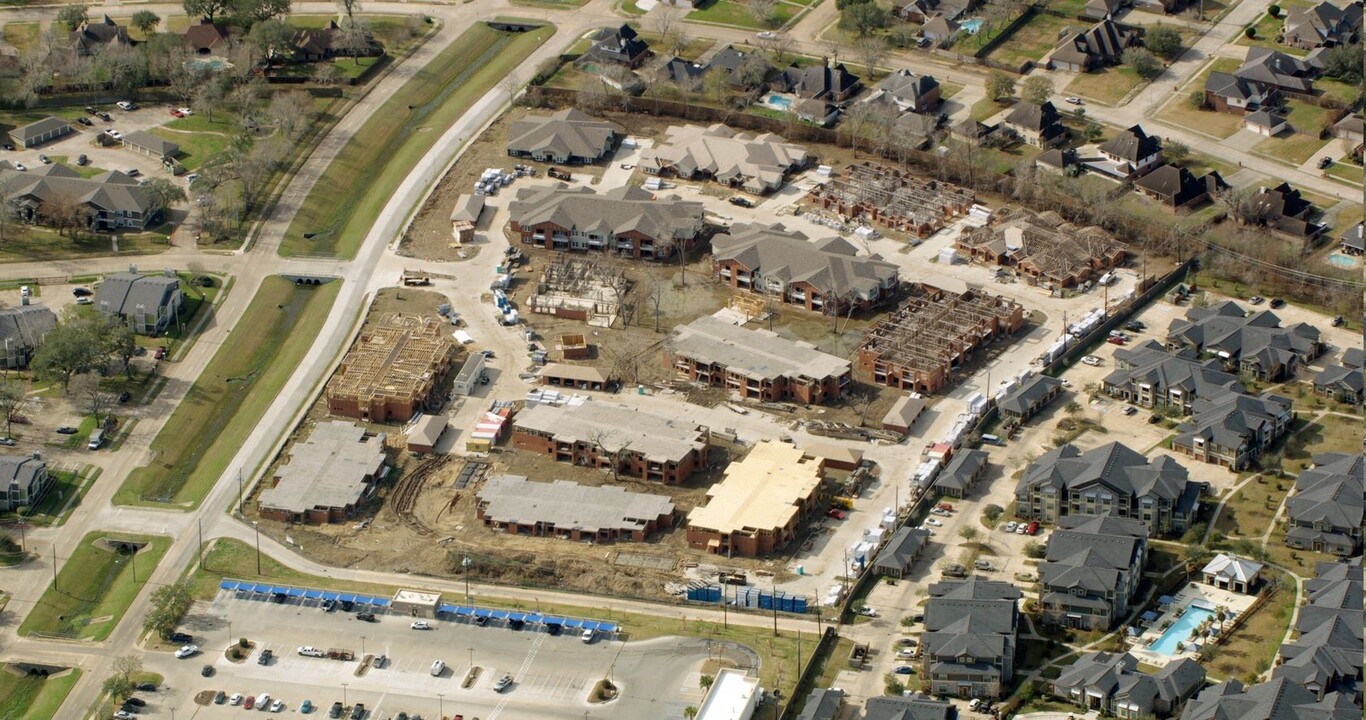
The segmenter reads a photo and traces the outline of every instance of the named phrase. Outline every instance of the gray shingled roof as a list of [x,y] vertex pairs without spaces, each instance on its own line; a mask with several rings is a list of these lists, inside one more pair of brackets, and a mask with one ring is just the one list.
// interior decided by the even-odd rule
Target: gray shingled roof
[[1301,472],[1295,482],[1295,492],[1287,501],[1287,514],[1293,521],[1301,523],[1325,524],[1334,528],[1349,530],[1362,527],[1364,514],[1363,503],[1363,468],[1366,464],[1361,453],[1354,455],[1331,453],[1316,458],[1314,467]]
[[1116,493],[1135,498],[1154,496],[1176,504],[1188,495],[1189,477],[1186,469],[1169,456],[1159,456],[1150,460],[1142,454],[1118,442],[1112,442],[1084,452],[1068,443],[1042,456],[1027,467],[1016,492],[1023,495],[1031,487],[1049,485],[1072,492],[1095,486],[1107,488]]
[[1362,712],[1348,697],[1337,693],[1331,693],[1321,701],[1311,692],[1286,678],[1277,678],[1248,687],[1235,678],[1206,689],[1189,702],[1180,720],[1361,720]]
[[58,197],[71,197],[82,203],[87,203],[110,212],[146,213],[154,206],[146,190],[137,181],[118,171],[110,171],[91,178],[84,178],[64,165],[54,164],[35,168],[26,173],[19,173],[0,165],[0,177],[6,177],[11,197],[31,197],[40,202],[49,202]]
[[957,452],[946,467],[935,477],[934,486],[940,488],[953,489],[962,492],[968,488],[969,482],[986,464],[989,456],[986,452],[974,449],[965,449]]
[[496,522],[529,525],[542,523],[560,530],[576,529],[593,533],[605,530],[643,531],[649,523],[674,513],[674,504],[668,496],[630,492],[619,486],[589,486],[559,479],[551,483],[533,482],[524,476],[500,475],[488,479],[477,495],[484,517]]
[[102,313],[121,316],[142,312],[152,313],[170,301],[174,292],[179,286],[179,278],[160,275],[145,276],[134,273],[118,273],[104,278],[96,290],[94,298],[94,307]]
[[874,569],[889,568],[900,572],[920,553],[922,549],[929,542],[930,532],[910,527],[901,527],[889,538],[886,544],[878,554],[873,564]]
[[742,328],[712,316],[702,316],[688,325],[676,327],[665,343],[670,352],[704,363],[722,365],[729,371],[749,378],[769,381],[781,378],[797,379],[806,378],[820,380],[843,377],[851,371],[849,360],[821,352],[808,343],[785,339],[767,330]]
[[1037,404],[1044,398],[1057,391],[1062,385],[1062,381],[1056,378],[1044,375],[1034,375],[1018,388],[1009,393],[998,402],[999,409],[1019,415],[1027,415],[1037,410]]
[[1213,358],[1200,362],[1193,358],[1194,352],[1188,349],[1170,353],[1157,340],[1150,340],[1140,345],[1116,350],[1115,357],[1118,368],[1105,377],[1104,384],[1118,387],[1139,383],[1151,385],[1155,395],[1165,395],[1170,390],[1180,390],[1187,399],[1217,395],[1227,391],[1242,392],[1244,388],[1234,375],[1223,371],[1218,360]]
[[617,235],[633,230],[658,241],[684,240],[694,238],[702,229],[704,209],[700,202],[683,200],[673,195],[655,199],[652,194],[638,187],[627,186],[599,193],[582,186],[561,185],[523,187],[508,207],[512,219],[525,227],[546,223],[581,232]]
[[276,485],[261,492],[259,503],[262,507],[300,513],[319,508],[341,508],[357,504],[365,493],[370,483],[383,466],[386,458],[383,450],[385,439],[383,434],[366,437],[366,429],[349,422],[327,421],[316,425],[306,440],[295,444],[290,451],[290,460],[276,471]]
[[813,243],[803,232],[787,229],[782,224],[736,223],[729,228],[729,232],[716,235],[712,241],[714,261],[735,260],[751,270],[760,272],[765,278],[779,279],[785,283],[807,282],[823,292],[840,296],[854,292],[859,298],[868,299],[898,277],[899,266],[882,260],[879,256],[858,256],[856,247],[840,237],[823,238]]
[[1275,416],[1288,415],[1291,409],[1291,401],[1287,398],[1267,392],[1257,397],[1236,393],[1227,393],[1216,397],[1198,399],[1192,407],[1192,422],[1183,424],[1173,442],[1184,447],[1192,446],[1195,438],[1202,438],[1224,448],[1237,448],[1266,427],[1275,423]]
[[70,130],[70,123],[60,118],[50,116],[15,129],[12,133],[19,141],[26,143],[40,137],[47,135],[64,127]]
[[949,720],[955,716],[954,706],[947,702],[934,699],[921,693],[909,696],[893,697],[879,696],[866,699],[863,720]]
[[1255,355],[1269,349],[1299,355],[1303,360],[1316,355],[1321,336],[1319,329],[1304,322],[1282,328],[1280,318],[1272,311],[1266,310],[1248,314],[1235,301],[1226,301],[1207,308],[1191,308],[1184,319],[1173,320],[1168,331],[1168,344],[1179,343],[1210,353],[1225,352],[1233,359]]
[[547,152],[559,155],[593,159],[599,159],[605,150],[610,147],[614,137],[624,132],[621,126],[612,122],[598,119],[573,108],[568,108],[547,116],[529,116],[512,124],[509,130],[508,150],[528,154]]
[[795,720],[839,720],[839,716],[845,696],[843,690],[822,688],[812,688],[801,711]]
[[8,345],[36,349],[41,343],[46,334],[57,326],[57,315],[44,305],[23,305],[0,310],[0,341]]
[[128,146],[142,148],[162,157],[173,157],[179,150],[178,144],[158,137],[146,131],[138,131],[127,133],[122,140]]

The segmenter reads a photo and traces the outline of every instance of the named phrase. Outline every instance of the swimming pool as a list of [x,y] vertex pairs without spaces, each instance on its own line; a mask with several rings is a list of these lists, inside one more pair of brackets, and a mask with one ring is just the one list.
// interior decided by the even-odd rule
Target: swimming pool
[[1327,256],[1328,262],[1338,267],[1347,268],[1353,268],[1357,267],[1359,260],[1354,257],[1337,253],[1332,253]]
[[197,71],[222,71],[227,69],[233,67],[233,64],[222,58],[216,57],[208,57],[204,58],[193,58],[185,62],[189,69]]
[[1152,644],[1147,649],[1164,655],[1171,656],[1176,654],[1176,647],[1178,643],[1189,643],[1190,633],[1202,624],[1206,619],[1215,616],[1215,611],[1196,606],[1188,606],[1184,614],[1179,618]]
[[976,34],[980,29],[984,22],[984,18],[971,18],[961,23],[960,28],[969,34]]
[[771,94],[767,99],[767,104],[777,109],[786,111],[791,109],[792,102],[791,98],[776,94]]

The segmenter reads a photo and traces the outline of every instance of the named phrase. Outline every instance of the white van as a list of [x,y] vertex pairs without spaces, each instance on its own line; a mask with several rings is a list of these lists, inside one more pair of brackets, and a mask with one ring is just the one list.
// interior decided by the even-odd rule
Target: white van
[[430,672],[433,677],[437,677],[441,676],[445,668],[444,662],[442,660],[438,659],[433,661]]
[[104,429],[94,429],[89,437],[88,446],[88,450],[97,450],[102,446],[104,438]]

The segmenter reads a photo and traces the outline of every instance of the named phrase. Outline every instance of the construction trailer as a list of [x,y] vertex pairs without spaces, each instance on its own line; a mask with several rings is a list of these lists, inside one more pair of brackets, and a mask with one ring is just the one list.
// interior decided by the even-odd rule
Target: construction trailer
[[483,381],[486,357],[481,353],[476,352],[470,355],[465,361],[453,382],[452,391],[454,395],[467,396],[472,395],[477,386]]

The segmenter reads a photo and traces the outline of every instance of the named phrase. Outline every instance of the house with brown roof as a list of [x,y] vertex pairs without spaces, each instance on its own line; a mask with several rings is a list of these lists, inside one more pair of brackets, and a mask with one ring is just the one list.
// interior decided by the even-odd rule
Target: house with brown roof
[[1088,29],[1070,34],[1050,55],[1049,62],[1052,67],[1073,72],[1086,72],[1118,63],[1125,49],[1139,44],[1139,33],[1107,19]]
[[1004,125],[1019,134],[1027,144],[1037,147],[1049,147],[1061,141],[1067,133],[1061,122],[1061,115],[1050,101],[1040,105],[1025,101],[1017,103],[1005,120]]
[[72,49],[78,56],[88,56],[93,55],[106,45],[115,45],[131,47],[132,43],[125,26],[118,25],[108,15],[104,15],[101,21],[92,22],[88,21],[79,28],[68,33],[69,41]]
[[838,103],[847,100],[863,88],[859,77],[849,72],[843,63],[834,64],[827,62],[817,66],[799,67],[795,63],[785,70],[772,81],[773,87],[779,91],[793,93],[800,97]]
[[1322,1],[1310,7],[1288,6],[1283,27],[1283,42],[1288,45],[1307,50],[1355,42],[1362,28],[1363,20],[1363,8],[1361,2],[1350,2],[1343,8],[1326,1]]
[[1112,166],[1106,170],[1111,174],[1126,179],[1143,176],[1163,163],[1161,142],[1159,138],[1147,134],[1140,125],[1134,125],[1120,132],[1099,146],[1100,155]]
[[1315,237],[1324,231],[1325,226],[1310,220],[1317,213],[1313,204],[1302,196],[1298,189],[1293,188],[1287,183],[1283,182],[1272,188],[1260,188],[1251,200],[1253,214],[1260,225],[1293,237],[1307,239]]
[[529,116],[512,124],[507,145],[507,154],[514,157],[529,157],[537,161],[559,163],[593,163],[601,161],[612,149],[617,139],[625,133],[619,124],[596,118],[573,108],[568,108],[547,116]]
[[1215,192],[1230,187],[1215,170],[1198,178],[1186,168],[1164,165],[1134,182],[1135,191],[1154,200],[1173,210],[1195,207],[1211,199]]
[[229,37],[225,29],[217,24],[201,20],[186,29],[182,36],[187,47],[197,55],[206,55],[224,52],[227,48]]

